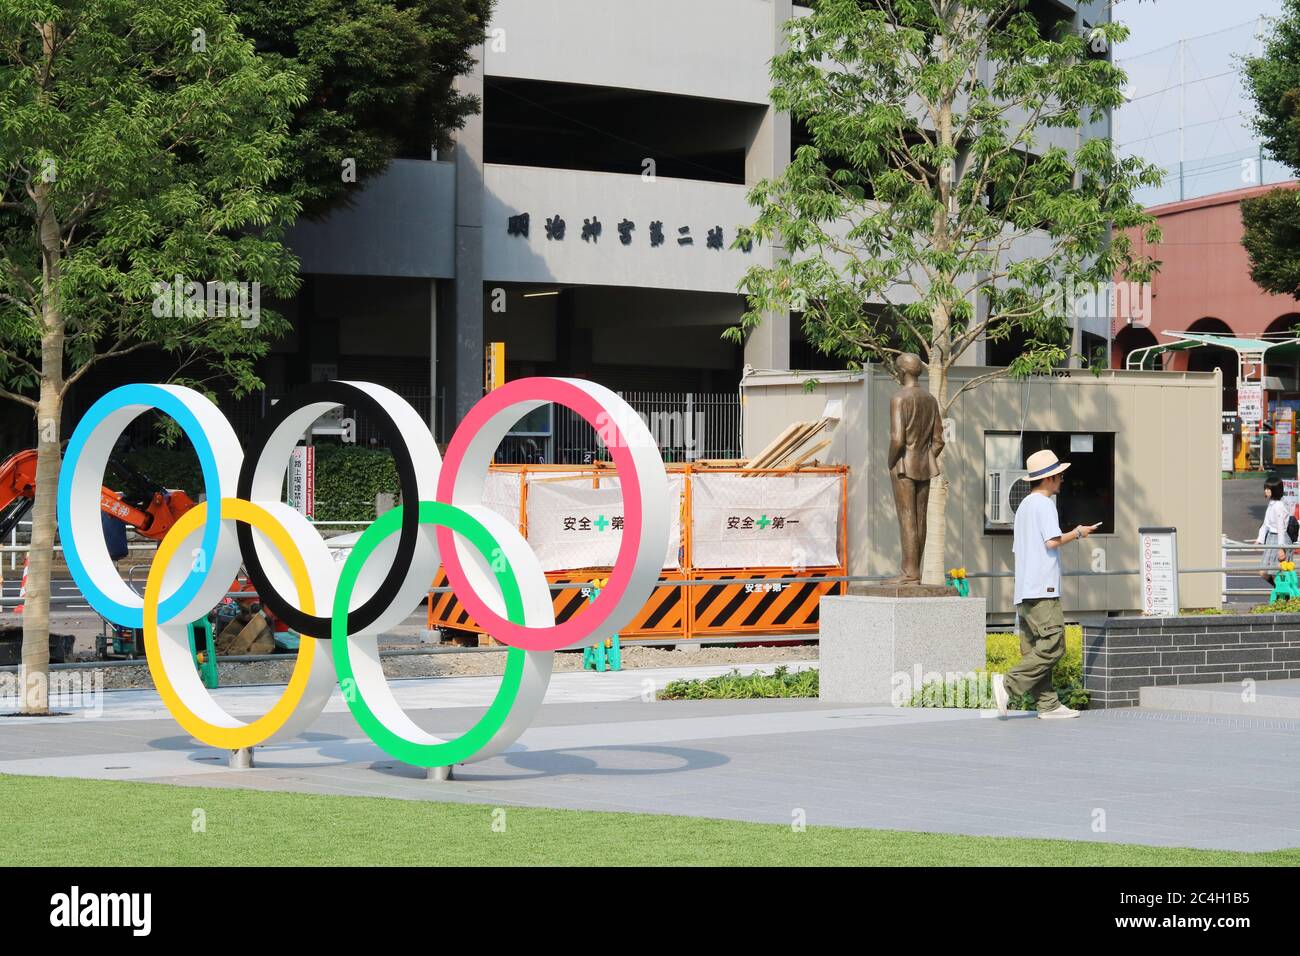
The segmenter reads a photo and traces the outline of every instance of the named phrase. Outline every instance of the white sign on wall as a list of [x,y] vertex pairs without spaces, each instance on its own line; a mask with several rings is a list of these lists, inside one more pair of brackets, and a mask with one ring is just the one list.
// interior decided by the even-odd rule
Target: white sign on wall
[[1294,413],[1284,414],[1280,411],[1275,414],[1275,428],[1273,454],[1274,464],[1285,464],[1294,463],[1296,456],[1296,451],[1294,439]]
[[300,513],[310,519],[314,517],[315,495],[315,463],[314,446],[300,446],[294,448],[290,459],[288,477],[288,503]]
[[1139,528],[1139,563],[1141,575],[1141,598],[1143,615],[1171,616],[1179,614],[1178,568],[1176,538],[1176,529],[1171,527],[1159,528]]
[[1263,385],[1238,385],[1237,393],[1238,401],[1238,415],[1243,423],[1258,424],[1263,420]]
[[1233,472],[1235,467],[1234,458],[1234,444],[1235,442],[1233,433],[1223,433],[1221,436],[1221,471]]

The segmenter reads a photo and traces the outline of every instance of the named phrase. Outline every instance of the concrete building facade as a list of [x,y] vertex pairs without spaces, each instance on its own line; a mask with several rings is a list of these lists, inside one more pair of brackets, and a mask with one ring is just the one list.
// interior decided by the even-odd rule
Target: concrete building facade
[[[391,385],[422,406],[442,440],[483,390],[484,346],[489,341],[506,342],[507,378],[538,374],[577,375],[620,389],[735,392],[744,370],[828,367],[804,340],[797,315],[773,314],[741,346],[721,338],[746,308],[737,286],[752,263],[772,261],[773,248],[732,249],[737,227],[755,218],[745,198],[749,187],[787,166],[798,130],[769,104],[769,66],[788,18],[809,12],[790,0],[499,0],[475,72],[459,79],[459,88],[482,98],[483,110],[469,120],[449,154],[401,159],[361,187],[353,205],[318,223],[299,223],[290,236],[307,281],[290,310],[297,332],[264,363],[269,395],[320,377],[363,377]],[[1044,23],[1085,29],[1109,15],[1105,1],[1037,0],[1030,6]],[[1074,149],[1080,136],[1110,135],[1109,120],[1085,131],[1045,131],[1045,138]],[[1109,322],[1103,318],[1075,333],[1107,337]],[[969,357],[973,365],[997,360],[982,344]]]

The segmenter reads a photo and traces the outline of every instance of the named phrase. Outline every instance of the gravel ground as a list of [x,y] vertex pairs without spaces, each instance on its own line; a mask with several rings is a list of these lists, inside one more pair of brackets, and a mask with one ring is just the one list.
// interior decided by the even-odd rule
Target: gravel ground
[[[623,669],[760,663],[815,660],[819,654],[816,644],[785,646],[740,647],[733,645],[704,646],[688,650],[672,650],[656,647],[627,646],[623,650]],[[408,678],[450,676],[500,676],[504,671],[505,651],[443,652],[424,655],[384,658],[384,672],[391,678]],[[288,683],[293,658],[287,655],[284,661],[218,663],[220,686]],[[97,668],[89,662],[85,671],[59,670],[59,675],[98,672],[103,675],[103,689],[135,689],[153,687],[146,664]],[[575,671],[583,669],[581,652],[557,652],[554,671]]]

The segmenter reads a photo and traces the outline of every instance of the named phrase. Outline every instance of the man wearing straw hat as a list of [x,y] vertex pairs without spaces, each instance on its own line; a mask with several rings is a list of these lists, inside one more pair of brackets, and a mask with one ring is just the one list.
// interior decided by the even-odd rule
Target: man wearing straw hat
[[1005,674],[994,674],[991,686],[999,715],[1006,717],[1010,695],[1030,694],[1035,696],[1039,719],[1064,719],[1078,717],[1078,712],[1063,705],[1052,688],[1052,672],[1065,651],[1065,624],[1060,600],[1061,580],[1059,549],[1064,544],[1085,538],[1101,525],[1081,526],[1062,534],[1053,496],[1059,493],[1068,462],[1060,462],[1051,450],[1042,450],[1030,455],[1026,463],[1032,490],[1016,511],[1014,529],[1015,582],[1014,599],[1019,616],[1021,660]]

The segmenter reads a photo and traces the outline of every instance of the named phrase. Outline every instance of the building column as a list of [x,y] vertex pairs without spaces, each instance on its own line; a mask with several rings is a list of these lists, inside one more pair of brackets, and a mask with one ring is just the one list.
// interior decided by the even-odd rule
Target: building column
[[[457,134],[450,156],[456,167],[455,238],[455,277],[449,284],[440,348],[442,386],[446,389],[447,428],[452,431],[483,394],[484,333],[483,256],[483,162],[484,120],[482,109],[467,118],[464,127]],[[472,71],[456,79],[454,86],[458,92],[477,96],[482,103],[484,91],[483,48],[480,44]]]
[[[788,167],[791,148],[791,117],[787,114],[778,112],[769,105],[754,132],[746,152],[745,165],[746,186],[751,187],[763,179],[778,176]],[[789,369],[790,363],[791,318],[788,309],[765,314],[761,325],[750,332],[744,344],[744,363],[759,369]],[[785,48],[783,31],[785,22],[793,16],[793,0],[773,0],[773,51],[778,52]],[[779,243],[756,248],[755,252],[766,256],[767,265],[773,264],[785,251]]]
[[429,279],[429,335],[430,353],[429,370],[430,404],[428,426],[436,441],[444,440],[439,424],[439,389],[441,381],[438,363],[439,357],[439,280]]

